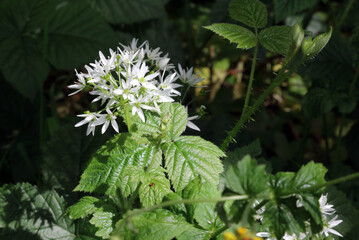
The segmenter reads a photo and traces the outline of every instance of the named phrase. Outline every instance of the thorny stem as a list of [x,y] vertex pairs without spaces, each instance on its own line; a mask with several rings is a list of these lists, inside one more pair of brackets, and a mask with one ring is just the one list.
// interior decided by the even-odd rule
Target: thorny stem
[[246,113],[248,106],[251,92],[252,88],[253,81],[254,79],[254,75],[256,63],[257,53],[258,49],[258,45],[256,45],[254,52],[254,56],[253,56],[251,69],[249,82],[246,95],[245,101],[242,114],[243,116]]
[[229,133],[226,138],[223,142],[220,147],[222,151],[225,151],[228,147],[231,141],[232,141],[243,126],[254,113],[261,105],[264,101],[271,93],[274,89],[274,88],[278,86],[292,74],[305,60],[303,58],[300,62],[299,60],[296,65],[291,69],[287,72],[285,72],[286,65],[282,66],[282,67],[278,74],[274,79],[272,83],[257,99],[254,103],[253,106],[249,107],[247,111],[243,113],[238,121],[231,131]]

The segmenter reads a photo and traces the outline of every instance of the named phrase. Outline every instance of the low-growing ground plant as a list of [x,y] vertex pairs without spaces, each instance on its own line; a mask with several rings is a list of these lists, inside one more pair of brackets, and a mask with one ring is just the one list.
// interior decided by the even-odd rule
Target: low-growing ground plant
[[[93,155],[74,190],[84,195],[65,210],[65,200],[54,190],[45,190],[29,184],[4,185],[0,192],[0,237],[16,233],[22,238],[33,239],[141,239],[152,240],[219,239],[233,240],[286,239],[336,239],[345,233],[336,228],[344,223],[336,212],[336,205],[328,200],[330,195],[336,194],[335,189],[328,186],[359,177],[358,172],[329,182],[325,180],[326,168],[320,163],[310,162],[300,167],[297,172],[280,172],[272,173],[267,161],[262,158],[256,159],[261,150],[259,142],[255,141],[248,146],[227,151],[228,147],[245,124],[252,120],[253,115],[273,90],[284,82],[305,63],[314,59],[329,41],[332,31],[314,37],[305,33],[300,24],[292,26],[277,26],[267,27],[267,7],[258,0],[232,0],[229,6],[230,17],[241,24],[218,23],[204,27],[236,44],[239,49],[253,49],[252,67],[243,109],[241,116],[220,147],[198,136],[182,135],[187,127],[199,131],[193,120],[199,116],[189,116],[187,106],[182,104],[188,90],[203,80],[190,69],[172,65],[169,57],[158,48],[153,49],[148,42],[141,43],[134,38],[130,45],[121,45],[108,53],[99,52],[99,60],[85,66],[85,72],[76,72],[77,81],[68,87],[74,91],[70,95],[83,91],[92,95],[99,108],[78,115],[81,119],[74,127],[87,126],[86,135],[94,135],[97,130],[103,134],[111,127],[117,134],[100,147]],[[255,78],[256,62],[259,47],[265,47],[268,51],[284,56],[281,67],[268,86],[256,100],[251,101],[252,84]],[[52,216],[46,219],[41,210],[51,210]],[[16,215],[11,215],[19,205],[23,206]]]

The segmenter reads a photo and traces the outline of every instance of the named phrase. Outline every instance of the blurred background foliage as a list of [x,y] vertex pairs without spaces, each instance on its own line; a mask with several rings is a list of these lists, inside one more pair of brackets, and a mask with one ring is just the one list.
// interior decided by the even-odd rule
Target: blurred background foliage
[[[98,59],[98,51],[108,52],[109,47],[115,49],[119,43],[128,44],[133,37],[149,41],[151,47],[160,47],[164,53],[168,52],[173,63],[193,67],[206,80],[202,83],[207,88],[194,88],[183,103],[189,104],[190,115],[201,112],[202,118],[197,122],[201,130],[198,135],[219,145],[241,114],[250,69],[251,53],[237,49],[234,45],[201,27],[218,22],[233,22],[228,17],[228,0],[39,0],[0,0],[0,126],[1,136],[0,163],[0,184],[23,182],[45,186],[50,190],[55,190],[70,203],[76,202],[76,193],[72,192],[90,156],[111,134],[102,135],[97,131],[95,137],[86,137],[84,128],[73,128],[77,114],[91,108],[91,97],[82,93],[69,97],[70,90],[66,87],[75,80],[74,68],[84,72],[83,65]],[[259,137],[262,150],[259,155],[267,160],[273,170],[297,170],[300,165],[312,160],[322,163],[329,168],[328,180],[359,170],[359,84],[358,80],[359,52],[359,0],[263,0],[269,10],[269,25],[279,24],[292,25],[302,21],[303,28],[315,35],[326,31],[333,26],[333,37],[323,51],[312,61],[303,66],[300,71],[276,89],[230,147],[248,146]],[[282,57],[260,48],[253,90],[253,99],[260,94],[281,67]],[[359,181],[339,185],[353,204],[359,207]],[[206,106],[205,114],[200,105]]]

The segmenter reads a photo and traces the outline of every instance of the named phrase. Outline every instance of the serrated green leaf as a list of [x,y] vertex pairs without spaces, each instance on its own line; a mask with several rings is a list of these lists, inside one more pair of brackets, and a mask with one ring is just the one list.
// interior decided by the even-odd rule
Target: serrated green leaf
[[154,112],[146,111],[145,116],[146,121],[144,122],[136,115],[132,117],[134,125],[133,126],[133,130],[135,130],[139,133],[150,135],[154,133],[159,133],[164,130],[172,140],[179,136],[185,131],[187,123],[187,112],[183,105],[176,103],[162,103],[160,105],[161,115]]
[[311,58],[315,56],[322,51],[322,50],[326,45],[329,41],[331,37],[332,32],[332,28],[329,29],[331,30],[327,33],[324,33],[319,35],[313,39],[309,38],[305,39],[304,40],[302,44],[302,49],[303,53],[307,58]]
[[75,240],[98,240],[103,239],[95,236],[97,229],[94,225],[93,225],[89,223],[88,219],[83,219],[76,221],[76,235]]
[[181,136],[171,143],[169,144],[165,151],[165,166],[172,184],[175,190],[178,191],[182,190],[187,184],[197,176],[201,176],[205,180],[213,184],[218,184],[219,179],[219,175],[223,170],[222,164],[219,158],[226,155],[215,145],[197,136]]
[[302,193],[304,194],[301,194],[302,199],[301,203],[302,203],[304,208],[310,213],[316,224],[321,226],[323,224],[322,219],[320,207],[318,199],[319,198],[311,194],[306,193]]
[[226,175],[227,182],[230,189],[240,194],[245,194],[251,196],[255,196],[265,192],[270,189],[268,185],[267,186],[268,176],[265,171],[265,165],[257,165],[256,160],[253,159],[248,155],[238,162],[237,167],[232,166],[227,170]]
[[266,7],[263,3],[258,0],[234,0],[230,2],[229,7],[229,11],[230,17],[251,27],[260,28],[266,27],[267,23],[268,13]]
[[141,203],[143,207],[147,207],[152,206],[152,205],[161,203],[164,196],[171,192],[169,180],[165,177],[164,173],[164,169],[160,167],[152,169],[145,173],[145,177],[142,181],[142,184],[139,191],[139,195]]
[[122,240],[130,240],[134,239],[139,240],[167,240],[172,239],[182,234],[187,231],[193,231],[193,226],[185,221],[183,217],[175,214],[167,210],[163,209],[158,209],[153,211],[144,213],[136,216],[132,217],[129,223],[127,223],[122,220],[117,223],[118,228],[116,232]]
[[[181,204],[178,204],[172,205],[168,207],[170,211],[176,213],[177,215],[181,215],[185,216],[187,211],[185,206],[182,202]],[[182,198],[180,194],[178,193],[171,192],[164,197],[164,201],[173,201],[182,200]]]
[[276,190],[275,191],[278,195],[282,195],[289,191],[293,190],[295,177],[295,173],[293,172],[278,172],[272,180],[271,183],[272,187]]
[[327,169],[320,163],[314,163],[312,160],[311,162],[301,167],[297,174],[296,174],[294,182],[294,187],[298,189],[301,189],[315,186],[326,182],[324,177],[327,171]]
[[275,19],[277,23],[282,20],[289,16],[291,16],[301,11],[312,7],[317,4],[318,0],[274,0],[275,15]]
[[215,24],[205,27],[205,28],[210,30],[223,37],[230,41],[231,43],[235,43],[237,44],[237,48],[248,49],[252,48],[257,44],[257,40],[255,35],[249,30],[245,28],[238,25],[225,23],[217,23],[219,24]]
[[263,219],[262,221],[263,227],[267,228],[274,233],[277,239],[282,239],[285,233],[286,232],[299,234],[303,230],[301,225],[297,221],[297,216],[294,216],[286,204],[277,203],[272,201],[265,205],[265,210],[263,214]]
[[117,189],[121,189],[123,195],[127,196],[134,191],[137,186],[132,184],[124,173],[127,166],[137,166],[142,168],[146,167],[151,163],[155,166],[159,166],[162,162],[162,158],[161,151],[156,146],[145,141],[137,135],[132,135],[127,133],[123,133],[116,136],[99,149],[93,157],[89,165],[85,170],[81,177],[80,184],[74,189],[77,191],[93,192],[109,194],[114,194]]
[[262,45],[267,49],[272,52],[282,54],[284,55],[287,54],[292,43],[293,33],[293,28],[290,26],[273,26],[262,30],[259,34],[259,40]]
[[99,11],[106,19],[108,21],[113,24],[130,24],[134,23],[162,17],[166,15],[165,11],[164,6],[168,0],[139,0],[135,1],[131,0],[91,0],[93,8]]
[[113,219],[115,215],[113,212],[105,212],[97,211],[92,215],[94,216],[90,219],[90,223],[97,227],[99,229],[95,234],[95,235],[103,238],[104,239],[106,239],[110,237],[110,235],[114,229],[114,223]]
[[15,185],[4,185],[0,190],[0,239],[7,239],[26,240],[30,239],[41,240],[51,240],[55,239],[68,240],[73,240],[75,228],[72,221],[64,215],[65,201],[55,191],[43,189],[31,185],[26,183],[19,183]]
[[66,212],[67,212],[72,219],[84,218],[91,214],[95,212],[97,208],[94,204],[100,202],[100,200],[94,197],[88,196],[86,196],[82,198],[77,203],[68,208]]

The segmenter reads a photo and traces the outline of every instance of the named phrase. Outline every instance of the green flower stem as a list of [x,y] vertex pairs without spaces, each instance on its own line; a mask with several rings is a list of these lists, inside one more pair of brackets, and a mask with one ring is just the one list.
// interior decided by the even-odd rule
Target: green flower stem
[[188,92],[190,88],[190,85],[188,85],[183,95],[181,103],[182,102],[185,100],[185,99]]
[[222,227],[216,231],[211,235],[211,240],[217,239],[216,238],[217,236],[223,232],[228,229],[228,226],[226,225]]
[[287,192],[282,194],[281,196],[289,196],[293,194],[297,194],[307,192],[315,191],[321,188],[337,184],[354,179],[359,178],[359,172],[352,174],[342,177],[332,180],[322,184],[320,184],[310,187],[298,190]]
[[228,147],[231,141],[232,141],[243,126],[254,113],[262,104],[266,98],[270,95],[274,88],[278,86],[292,74],[305,60],[303,59],[297,63],[294,67],[287,72],[285,72],[286,66],[286,65],[283,66],[276,77],[275,78],[270,86],[263,92],[249,109],[244,112],[243,113],[238,121],[234,127],[229,133],[225,140],[223,142],[220,147],[222,151],[225,151]]
[[163,202],[149,207],[136,210],[132,211],[134,212],[126,216],[127,220],[128,219],[137,215],[141,214],[145,212],[151,211],[155,209],[162,208],[178,204],[191,204],[195,203],[214,202],[234,201],[237,200],[244,200],[248,199],[248,195],[234,195],[232,196],[227,196],[218,198],[198,199],[190,199],[176,200]]
[[258,49],[258,43],[255,47],[254,54],[252,61],[252,64],[251,69],[249,82],[246,95],[245,101],[242,113],[243,116],[246,112],[249,104],[250,95],[251,95],[252,86],[254,78],[255,67],[256,65],[256,61]]
[[126,124],[128,128],[128,132],[131,133],[132,129],[132,122],[129,110],[129,104],[126,104],[124,108],[125,112],[125,116],[124,119]]

